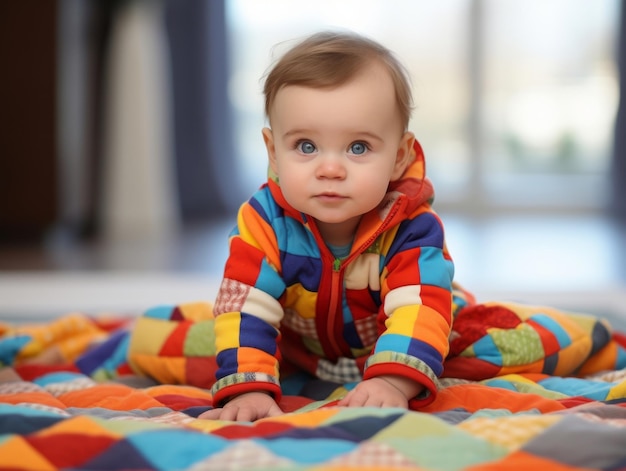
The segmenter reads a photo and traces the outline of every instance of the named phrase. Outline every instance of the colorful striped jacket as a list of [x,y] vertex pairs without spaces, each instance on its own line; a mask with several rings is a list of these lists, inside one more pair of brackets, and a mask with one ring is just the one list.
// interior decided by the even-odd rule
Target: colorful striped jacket
[[320,378],[346,383],[385,374],[399,375],[413,379],[426,387],[419,400],[427,403],[434,399],[448,345],[451,324],[453,264],[446,247],[441,221],[431,208],[432,186],[426,177],[422,150],[417,141],[414,147],[415,158],[401,179],[390,184],[389,191],[380,206],[362,217],[349,256],[341,260],[335,258],[323,242],[312,218],[295,210],[286,202],[276,181],[271,178],[239,210],[237,224],[230,237],[230,252],[214,308],[218,372],[212,391],[216,405],[236,394],[249,391],[267,391],[280,399],[279,364],[283,372],[293,366]]

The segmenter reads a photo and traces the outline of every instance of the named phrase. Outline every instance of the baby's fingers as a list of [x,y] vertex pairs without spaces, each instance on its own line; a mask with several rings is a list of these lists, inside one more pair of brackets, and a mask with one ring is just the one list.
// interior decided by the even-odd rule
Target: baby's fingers
[[339,406],[352,407],[360,407],[365,405],[368,400],[368,394],[358,389],[354,389],[356,390],[351,391],[342,399],[338,403]]

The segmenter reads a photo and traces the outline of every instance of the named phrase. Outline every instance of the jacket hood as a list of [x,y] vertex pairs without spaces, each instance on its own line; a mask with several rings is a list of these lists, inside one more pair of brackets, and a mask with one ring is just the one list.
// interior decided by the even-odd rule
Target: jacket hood
[[[400,179],[390,183],[386,194],[379,206],[363,216],[361,227],[366,223],[370,232],[384,223],[386,228],[393,226],[412,214],[417,209],[426,203],[430,204],[434,197],[434,190],[432,184],[425,174],[425,160],[422,148],[416,138],[412,150],[412,162],[407,167]],[[281,190],[277,175],[269,168],[267,184],[276,202],[292,217],[306,221],[306,216],[295,209],[285,200]],[[391,219],[387,220],[390,215]]]

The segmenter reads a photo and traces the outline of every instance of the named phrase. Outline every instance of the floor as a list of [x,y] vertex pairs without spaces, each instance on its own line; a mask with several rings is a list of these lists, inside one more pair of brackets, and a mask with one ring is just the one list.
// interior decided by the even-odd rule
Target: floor
[[[154,304],[212,299],[219,285],[221,272],[227,253],[227,237],[232,225],[231,219],[217,221],[188,228],[178,236],[167,240],[147,240],[112,243],[77,243],[53,237],[44,247],[0,247],[0,319],[9,321],[48,318],[70,311],[103,312],[138,312]],[[482,300],[507,298],[537,304],[548,304],[586,312],[597,312],[626,327],[626,230],[599,214],[549,216],[545,215],[524,215],[483,218],[441,214],[446,227],[449,248],[455,260],[457,280],[474,292]]]

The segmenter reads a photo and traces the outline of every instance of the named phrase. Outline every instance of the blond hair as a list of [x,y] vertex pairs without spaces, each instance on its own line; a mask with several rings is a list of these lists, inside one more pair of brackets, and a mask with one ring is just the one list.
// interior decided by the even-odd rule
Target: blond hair
[[268,118],[277,93],[282,88],[289,85],[297,85],[314,88],[333,88],[346,83],[373,61],[380,63],[389,72],[395,90],[396,102],[403,127],[407,131],[413,105],[410,82],[407,71],[392,52],[377,42],[354,33],[334,32],[319,32],[305,39],[286,52],[267,74],[264,85],[265,105],[265,113]]

